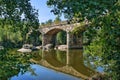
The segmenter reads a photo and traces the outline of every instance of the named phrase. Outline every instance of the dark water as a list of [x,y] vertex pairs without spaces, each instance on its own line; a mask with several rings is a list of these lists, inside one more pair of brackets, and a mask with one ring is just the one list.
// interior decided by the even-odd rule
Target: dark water
[[[82,50],[74,50],[60,51],[56,50],[44,51],[41,50],[32,52],[33,53],[20,53],[16,51],[18,50],[8,50],[4,51],[0,51],[0,80],[78,80],[85,79],[95,74],[95,71],[93,66],[89,64],[88,66],[89,59],[88,61],[87,58],[83,57]],[[98,67],[98,71],[99,69],[101,71],[102,69]]]

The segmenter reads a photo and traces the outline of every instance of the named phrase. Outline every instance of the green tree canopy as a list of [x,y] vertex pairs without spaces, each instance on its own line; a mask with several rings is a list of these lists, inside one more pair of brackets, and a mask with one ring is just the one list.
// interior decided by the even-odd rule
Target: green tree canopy
[[0,6],[1,4],[0,9],[0,20],[2,20],[4,21],[0,23],[3,24],[3,23],[6,24],[14,25],[18,24],[22,21],[26,21],[24,22],[29,23],[29,27],[30,26],[34,27],[33,26],[36,28],[35,26],[38,26],[38,17],[37,19],[38,15],[37,11],[33,8],[32,7],[30,1],[31,0],[0,0]]
[[109,76],[110,77],[114,80],[118,80],[120,76],[120,71],[118,71],[120,66],[119,64],[120,62],[120,47],[119,45],[120,39],[119,35],[120,37],[120,0],[108,0],[110,1],[104,0],[48,0],[47,3],[48,6],[52,7],[52,10],[51,10],[55,15],[64,14],[66,18],[70,19],[75,18],[79,19],[79,21],[82,21],[86,19],[89,21],[87,22],[91,22],[86,29],[87,30],[83,33],[88,42],[89,40],[89,45],[85,46],[85,53],[88,53],[92,55],[95,60],[95,62],[94,63],[104,67],[105,71],[108,72]]
[[31,6],[30,0],[0,0],[0,27],[9,26],[13,26],[9,29],[13,32],[15,32],[20,31],[23,38],[23,42],[25,40],[26,36],[27,33],[31,30],[37,29],[39,27],[38,12],[38,11]]
[[57,16],[54,21],[55,24],[57,24],[61,22],[61,20],[59,16]]
[[66,32],[65,31],[61,31],[57,33],[56,37],[57,43],[58,45],[62,44],[66,44]]
[[110,1],[102,0],[97,1],[99,0],[58,0],[60,1],[56,0],[48,0],[47,3],[47,5],[53,8],[51,11],[52,12],[56,15],[64,13],[65,17],[69,18],[78,17],[76,18],[80,17],[78,18],[82,17],[82,20],[84,17],[88,17],[86,18],[88,19],[94,18],[105,14],[108,12],[110,12],[114,10],[114,11],[118,10],[116,8],[117,3],[118,5],[119,3],[118,1],[120,0],[108,0]]

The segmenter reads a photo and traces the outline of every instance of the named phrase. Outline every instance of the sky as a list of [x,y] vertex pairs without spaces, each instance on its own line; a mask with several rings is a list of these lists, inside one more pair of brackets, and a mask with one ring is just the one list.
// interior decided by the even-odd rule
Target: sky
[[[33,7],[34,8],[38,10],[39,18],[38,16],[40,24],[41,22],[45,22],[50,19],[54,20],[56,17],[52,12],[51,14],[50,10],[53,8],[49,8],[46,4],[47,0],[31,0],[31,4]],[[64,20],[64,17],[62,15],[61,19]]]

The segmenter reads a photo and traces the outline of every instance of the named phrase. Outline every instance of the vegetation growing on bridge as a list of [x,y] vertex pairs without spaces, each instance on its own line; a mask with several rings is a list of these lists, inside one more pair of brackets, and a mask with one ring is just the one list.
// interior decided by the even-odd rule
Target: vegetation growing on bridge
[[47,20],[49,21],[43,22],[41,23],[40,27],[46,27],[54,25],[58,25],[62,23],[63,22],[58,15],[53,22],[52,19]]

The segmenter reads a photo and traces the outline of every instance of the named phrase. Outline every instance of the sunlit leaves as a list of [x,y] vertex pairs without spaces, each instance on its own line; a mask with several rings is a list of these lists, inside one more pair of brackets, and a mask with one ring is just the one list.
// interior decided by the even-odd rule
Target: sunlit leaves
[[[120,66],[119,67],[120,59],[120,39],[120,0],[108,0],[110,1],[104,0],[65,0],[48,0],[47,5],[53,7],[53,14],[55,10],[60,12],[56,14],[61,14],[61,13],[65,14],[66,17],[66,14],[69,20],[69,17],[74,18],[79,18],[80,21],[79,22],[84,20],[86,18],[84,18],[85,16],[90,23],[91,21],[91,23],[84,33],[84,37],[87,45],[85,49],[86,53],[90,54],[94,57],[100,58],[98,59],[101,61],[95,60],[94,62],[101,65],[102,67],[103,65],[107,73],[111,75],[108,76],[110,77],[114,80],[117,80],[120,76],[120,71],[118,71]],[[74,31],[74,33],[80,34],[81,29],[85,29],[80,27],[81,28],[76,28]],[[62,7],[60,6],[62,3]]]
[[111,11],[114,4],[117,3],[118,0],[108,0],[110,1],[102,0],[98,1],[94,0],[74,0],[76,1],[72,0],[66,0],[68,1],[63,0],[57,1],[59,0],[48,0],[47,3],[47,5],[52,7],[52,9],[53,7],[52,12],[56,14],[60,14],[63,13],[67,15],[67,17],[75,17],[75,13],[76,14],[82,13],[79,15],[83,17],[87,16],[88,19],[92,19],[93,17],[97,17],[101,15],[104,15],[103,12],[106,13],[106,9],[107,11]]
[[[37,10],[33,8],[30,2],[30,0],[0,0],[0,27],[4,28],[3,27],[7,28],[7,29],[5,32],[3,28],[3,32],[4,31],[3,33],[7,32],[6,33],[8,32],[13,33],[11,32],[20,33],[24,42],[25,40],[26,42],[26,35],[30,30],[34,30],[39,28],[38,12]],[[8,27],[11,26],[11,28]],[[4,35],[7,36],[9,35]]]

